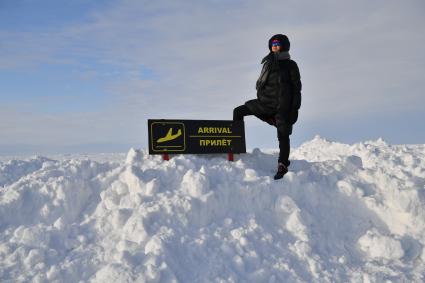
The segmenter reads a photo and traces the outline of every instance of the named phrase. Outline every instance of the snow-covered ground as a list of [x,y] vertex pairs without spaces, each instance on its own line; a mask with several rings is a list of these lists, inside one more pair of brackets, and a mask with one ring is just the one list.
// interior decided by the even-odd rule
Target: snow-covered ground
[[145,150],[129,150],[128,155],[92,156],[40,157],[0,161],[0,282],[332,282],[425,282],[425,145],[389,145],[381,140],[365,142],[350,145],[332,142],[317,137],[292,151],[290,172],[281,180],[275,182],[272,178],[276,165],[277,153],[256,150],[236,157],[235,163],[228,162],[225,156],[173,156],[169,162],[162,161],[160,156],[149,156]]

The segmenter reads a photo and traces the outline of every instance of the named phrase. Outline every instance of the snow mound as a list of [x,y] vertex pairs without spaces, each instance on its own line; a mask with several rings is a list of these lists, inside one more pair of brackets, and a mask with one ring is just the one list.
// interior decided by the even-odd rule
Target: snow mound
[[176,156],[166,163],[158,156],[150,156],[143,150],[130,149],[126,158],[104,161],[76,158],[50,159],[39,157],[28,160],[12,160],[0,163],[0,281],[21,282],[306,282],[424,282],[425,269],[425,145],[389,145],[382,140],[346,145],[317,137],[292,151],[290,172],[280,181],[272,180],[277,156],[256,150],[237,157],[235,162],[228,162],[224,156]]

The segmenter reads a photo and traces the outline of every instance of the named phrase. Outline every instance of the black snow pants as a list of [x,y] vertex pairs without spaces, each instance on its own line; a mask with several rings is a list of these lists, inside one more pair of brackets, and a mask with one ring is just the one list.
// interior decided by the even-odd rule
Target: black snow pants
[[[279,132],[277,129],[277,133],[279,142],[279,149],[280,149],[278,162],[282,163],[286,166],[288,167],[290,163],[289,159],[290,147],[290,139],[288,134]],[[241,105],[241,106],[236,107],[233,112],[233,120],[236,121],[243,121],[243,120],[245,116],[254,115],[250,109],[245,105]]]

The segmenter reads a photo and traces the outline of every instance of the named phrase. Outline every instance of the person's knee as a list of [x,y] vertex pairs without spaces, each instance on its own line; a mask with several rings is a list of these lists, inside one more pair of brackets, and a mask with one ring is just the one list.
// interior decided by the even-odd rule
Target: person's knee
[[235,108],[234,107],[233,114],[233,120],[237,121],[239,120],[243,120],[243,114],[241,112],[243,111],[241,111],[243,106],[239,106]]
[[284,142],[289,144],[290,138],[288,134],[287,133],[283,133],[278,131],[278,139],[280,142]]
[[279,140],[288,139],[289,141],[289,137],[292,133],[292,125],[285,123],[278,123],[277,126],[277,132],[278,138]]
[[238,107],[234,108],[233,113],[233,120],[238,120],[238,112],[237,108]]

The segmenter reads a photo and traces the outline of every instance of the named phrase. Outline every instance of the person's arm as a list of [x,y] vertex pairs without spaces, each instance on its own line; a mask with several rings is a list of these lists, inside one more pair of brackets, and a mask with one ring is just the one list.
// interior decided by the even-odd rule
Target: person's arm
[[287,72],[289,72],[289,77],[290,78],[286,77],[287,82],[283,82],[285,73],[282,73],[280,90],[278,100],[279,98],[278,104],[279,103],[276,116],[276,125],[280,133],[285,133],[290,134],[292,131],[292,125],[297,121],[298,115],[298,110],[301,104],[301,83],[299,70],[297,64],[292,60]]
[[299,69],[296,63],[294,61],[292,66],[291,66],[289,74],[290,80],[292,87],[292,101],[289,116],[290,123],[293,124],[297,121],[298,117],[298,111],[301,105],[301,92],[302,86],[301,82]]
[[289,74],[291,71],[292,66],[281,66],[281,71],[279,79],[278,105],[277,110],[276,117],[275,115],[276,121],[276,125],[281,132],[286,132],[285,128],[287,128],[291,125],[290,120],[290,113],[292,100],[291,99],[292,93],[290,92],[291,88]]

